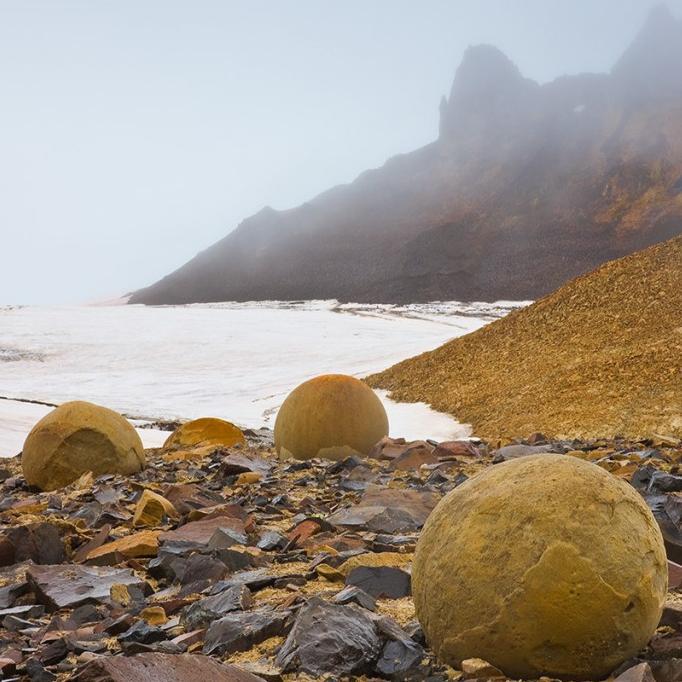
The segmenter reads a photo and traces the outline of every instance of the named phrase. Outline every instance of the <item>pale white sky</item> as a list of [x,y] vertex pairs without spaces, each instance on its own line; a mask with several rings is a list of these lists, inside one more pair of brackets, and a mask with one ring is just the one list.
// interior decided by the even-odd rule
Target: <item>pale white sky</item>
[[[649,0],[371,0],[43,0],[0,0],[0,303],[78,302],[113,296],[153,282],[232,230],[241,220],[264,207],[291,208],[334,184],[350,181],[364,169],[381,165],[389,156],[418,147],[436,138],[439,98],[448,91],[457,65],[466,46],[483,42],[497,45],[529,76],[543,82],[565,73],[608,70],[635,34],[653,3]],[[682,16],[682,0],[670,0],[669,7]]]

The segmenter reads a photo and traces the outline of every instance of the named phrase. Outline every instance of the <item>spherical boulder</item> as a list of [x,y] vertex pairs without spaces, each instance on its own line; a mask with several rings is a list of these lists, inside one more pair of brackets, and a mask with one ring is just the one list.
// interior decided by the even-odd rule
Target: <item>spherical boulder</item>
[[218,418],[206,417],[186,422],[176,429],[167,439],[164,444],[165,448],[208,446],[229,447],[246,442],[244,435],[240,429],[230,422]]
[[667,589],[667,561],[661,533],[644,501],[631,486],[591,463],[565,455],[542,454],[519,458],[487,469],[445,495],[427,520],[418,543],[411,577],[416,612],[429,643],[442,661],[456,665],[465,658],[483,658],[515,678],[536,678],[542,675],[569,680],[596,680],[607,676],[614,668],[645,646],[659,622]]
[[373,446],[388,433],[388,419],[384,408],[378,397],[365,383],[351,376],[331,374],[319,376],[305,382],[291,392],[282,405],[277,415],[274,432],[275,446],[280,456],[303,460],[318,457],[335,460],[342,459],[350,455],[367,455]]
[[44,417],[35,425],[25,440],[22,456],[22,469],[27,482],[45,491],[52,490],[68,485],[86,472],[91,471],[96,475],[111,473],[131,474],[142,469],[145,464],[144,448],[141,439],[133,427],[124,417],[110,409],[84,401],[74,401],[62,404]]

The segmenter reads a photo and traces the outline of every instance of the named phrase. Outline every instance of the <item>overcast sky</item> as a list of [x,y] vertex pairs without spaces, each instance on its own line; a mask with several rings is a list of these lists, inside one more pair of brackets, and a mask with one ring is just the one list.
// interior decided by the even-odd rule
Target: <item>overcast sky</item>
[[[482,42],[498,45],[528,77],[544,82],[564,73],[608,70],[635,34],[652,3],[648,0],[447,0],[269,0],[0,0],[0,303],[62,303],[113,297],[157,280],[232,230],[241,220],[265,206],[291,208],[332,185],[350,181],[364,169],[381,165],[390,155],[414,149],[436,138],[439,99],[448,89],[465,47]],[[681,16],[682,0],[670,0],[669,6]]]

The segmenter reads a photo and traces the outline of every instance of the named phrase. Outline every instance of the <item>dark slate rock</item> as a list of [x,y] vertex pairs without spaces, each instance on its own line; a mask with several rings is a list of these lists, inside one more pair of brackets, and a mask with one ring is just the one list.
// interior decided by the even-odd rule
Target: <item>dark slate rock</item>
[[185,585],[191,582],[197,582],[207,580],[211,582],[217,581],[223,579],[228,573],[227,567],[220,560],[209,555],[195,554],[188,559],[176,559],[172,566],[177,578],[181,584]]
[[682,528],[672,521],[666,511],[667,495],[646,495],[645,500],[652,512],[659,526],[663,537],[668,559],[678,564],[682,564]]
[[665,501],[663,504],[663,508],[670,519],[678,528],[682,523],[682,496],[674,494],[669,494],[665,496]]
[[648,493],[653,494],[661,494],[682,491],[682,476],[678,476],[662,471],[656,470],[651,476],[648,487]]
[[43,615],[45,611],[45,607],[42,605],[28,604],[30,605],[22,605],[0,610],[0,620],[1,620],[10,615],[22,618],[37,618]]
[[31,658],[26,661],[26,672],[31,682],[53,682],[57,679],[56,675],[49,671],[35,658]]
[[371,615],[382,638],[386,640],[375,668],[381,675],[395,679],[403,679],[408,671],[418,666],[424,655],[424,651],[421,645],[416,641],[391,618],[386,616]]
[[217,582],[213,587],[210,593],[212,595],[223,591],[226,589],[235,585],[245,585],[252,591],[258,590],[271,585],[275,583],[276,576],[269,574],[267,570],[263,569],[250,570],[235,574],[228,579]]
[[11,632],[17,632],[29,629],[36,627],[33,622],[11,614],[4,617],[1,622],[3,628]]
[[397,675],[401,675],[418,666],[424,655],[424,651],[420,645],[410,639],[396,641],[389,641],[385,643],[380,656],[375,667],[377,671],[383,675],[391,678]]
[[373,597],[378,598],[382,597],[395,599],[411,595],[411,575],[399,568],[387,566],[370,567],[366,566],[359,566],[350,571],[346,579],[346,584],[357,586]]
[[266,609],[260,609],[252,612],[238,612],[230,614],[212,623],[206,634],[204,650],[204,654],[216,654],[223,655],[246,650],[273,636],[281,635],[285,630],[289,612]]
[[217,549],[228,548],[238,544],[244,545],[248,542],[248,538],[246,534],[232,528],[226,527],[221,527],[215,529],[208,542],[208,547],[211,549]]
[[66,641],[64,638],[58,638],[40,647],[36,653],[36,657],[43,666],[50,666],[56,664],[65,658],[68,653],[68,649]]
[[275,531],[266,531],[261,537],[257,544],[258,548],[265,551],[269,551],[284,547],[288,541],[283,535]]
[[233,611],[249,609],[252,603],[251,592],[245,585],[236,585],[220,593],[199,600],[189,605],[183,609],[180,620],[187,632],[206,627],[216,620]]
[[376,601],[372,596],[359,587],[353,585],[349,585],[335,595],[334,602],[338,604],[342,604],[354,603],[373,612],[376,607]]
[[326,673],[341,675],[360,674],[369,670],[381,651],[381,642],[374,623],[364,610],[351,605],[347,606],[330,604],[317,597],[312,597],[300,611],[292,630],[277,656],[276,662],[285,672],[292,671],[304,672],[314,676],[320,676]]
[[57,609],[73,607],[92,601],[103,601],[109,599],[111,585],[122,584],[143,588],[145,583],[135,576],[131,570],[103,567],[72,565],[57,565],[55,566],[31,566],[27,571],[27,579],[38,600],[50,608]]
[[636,489],[642,493],[647,491],[653,475],[656,470],[653,466],[649,465],[645,465],[647,466],[641,467],[634,472],[631,478],[631,483]]
[[3,550],[0,554],[0,565],[12,565],[21,561],[30,560],[37,564],[60,564],[67,560],[63,542],[56,527],[49,522],[39,522],[7,529],[0,538]]
[[86,604],[76,608],[71,614],[69,618],[70,622],[77,626],[102,620],[102,613],[92,604]]
[[327,521],[335,526],[364,529],[380,533],[392,534],[417,531],[421,528],[429,515],[440,499],[440,495],[432,491],[409,489],[393,489],[370,485],[358,504],[338,511],[329,516]]
[[254,559],[252,555],[247,552],[237,549],[228,548],[215,550],[215,555],[228,569],[229,573],[235,573],[253,567],[254,563]]
[[17,598],[21,596],[29,591],[29,584],[25,581],[21,581],[21,582],[4,586],[0,588],[0,608],[3,609],[9,608],[13,606]]
[[139,620],[126,631],[119,636],[119,642],[133,642],[137,643],[148,644],[160,641],[167,638],[164,631],[157,627],[150,625],[143,620]]

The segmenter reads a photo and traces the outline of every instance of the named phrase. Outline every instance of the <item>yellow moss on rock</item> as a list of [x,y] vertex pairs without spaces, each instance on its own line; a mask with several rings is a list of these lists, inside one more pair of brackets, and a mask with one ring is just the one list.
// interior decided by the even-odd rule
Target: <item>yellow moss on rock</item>
[[204,446],[229,447],[247,442],[241,430],[229,421],[211,417],[204,417],[187,422],[176,429],[167,439],[164,444],[164,448],[189,447]]
[[28,483],[47,491],[66,486],[91,470],[95,476],[110,473],[132,474],[143,468],[145,461],[143,445],[139,436],[131,424],[119,414],[107,408],[84,401],[75,401],[62,404],[44,417],[33,427],[24,444],[22,456],[22,469]]
[[353,377],[344,375],[323,375],[304,382],[291,392],[278,412],[274,430],[275,446],[279,455],[303,460],[318,457],[335,460],[339,460],[351,455],[367,455],[371,449],[380,439],[388,434],[388,419],[382,403],[373,391],[363,382]]
[[573,457],[546,454],[520,458],[486,470],[446,495],[428,519],[418,543],[411,576],[416,612],[431,646],[443,661],[455,666],[465,658],[482,658],[503,669],[508,676],[534,679],[543,674],[563,679],[580,680],[602,679],[623,661],[645,646],[659,622],[667,587],[667,562],[661,534],[651,512],[633,488],[595,465]]

